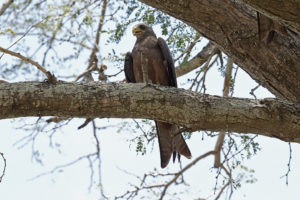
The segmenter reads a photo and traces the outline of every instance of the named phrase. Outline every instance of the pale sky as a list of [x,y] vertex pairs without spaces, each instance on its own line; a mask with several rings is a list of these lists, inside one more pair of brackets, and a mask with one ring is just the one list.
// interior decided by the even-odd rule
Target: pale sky
[[[0,120],[0,152],[4,153],[7,163],[6,173],[0,185],[0,200],[17,200],[21,199],[32,200],[58,200],[62,199],[83,200],[94,200],[99,198],[99,190],[95,184],[89,193],[88,189],[90,178],[89,164],[87,160],[83,160],[75,165],[65,168],[61,171],[46,175],[34,180],[28,181],[39,174],[50,170],[57,166],[71,161],[94,150],[94,145],[91,141],[92,133],[90,125],[79,132],[77,128],[84,120],[73,120],[70,124],[55,134],[53,140],[60,143],[61,153],[54,149],[49,148],[48,134],[42,133],[38,136],[36,147],[42,154],[44,166],[32,161],[31,156],[31,144],[19,149],[21,143],[15,146],[16,141],[30,133],[15,129],[20,125],[17,118],[12,120]],[[262,150],[250,160],[245,161],[246,166],[255,170],[255,177],[259,180],[253,184],[243,184],[242,188],[234,192],[233,200],[280,200],[284,199],[293,200],[299,200],[300,160],[300,144],[292,144],[292,154],[291,171],[289,175],[289,185],[285,185],[285,178],[279,178],[286,173],[289,156],[289,148],[288,144],[277,139],[260,136],[258,140]],[[117,133],[117,128],[110,128],[99,132],[102,166],[102,178],[105,194],[109,196],[120,195],[128,190],[129,182],[139,183],[134,177],[126,174],[122,170],[139,175],[160,167],[159,154],[157,141],[155,141],[152,152],[150,147],[146,155],[142,156],[136,154],[134,145],[130,149],[128,140],[133,135],[124,131]],[[186,173],[186,180],[190,183],[193,190],[182,195],[181,199],[188,199],[205,198],[212,199],[212,194],[215,181],[215,172],[212,168],[213,164],[213,156],[201,161]],[[202,141],[202,134],[196,133],[187,141],[194,158],[214,148],[216,138],[206,138]],[[235,96],[252,98],[249,94],[250,90],[257,85],[246,73],[239,69],[236,83]],[[209,94],[218,95],[222,94],[223,81],[216,67],[210,70],[206,79]],[[134,38],[127,29],[127,36],[119,45],[118,51],[124,52],[131,51]],[[266,89],[260,88],[255,92],[258,99],[272,96]],[[115,124],[121,121],[114,119],[102,119],[100,124]],[[171,164],[167,167],[173,171],[179,170],[178,163]],[[183,83],[186,77],[180,77],[179,81],[179,87],[184,87],[180,83]],[[182,159],[183,167],[190,162],[186,159]],[[0,158],[0,172],[3,166],[3,162]],[[174,191],[175,186],[170,186],[170,192]]]

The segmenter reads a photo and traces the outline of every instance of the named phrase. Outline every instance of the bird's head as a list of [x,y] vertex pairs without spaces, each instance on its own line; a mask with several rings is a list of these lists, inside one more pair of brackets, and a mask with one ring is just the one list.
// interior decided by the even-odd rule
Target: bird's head
[[143,23],[138,23],[140,24],[135,25],[132,30],[133,35],[137,37],[138,38],[147,37],[145,36],[151,35],[155,36],[155,35],[151,27]]

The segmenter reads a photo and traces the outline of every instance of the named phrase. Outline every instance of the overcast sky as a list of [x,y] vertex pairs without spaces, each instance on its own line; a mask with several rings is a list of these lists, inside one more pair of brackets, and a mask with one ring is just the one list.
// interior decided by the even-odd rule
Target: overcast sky
[[[21,138],[30,133],[16,128],[20,126],[18,119],[0,120],[0,152],[4,153],[7,163],[5,175],[0,186],[0,200],[17,200],[21,199],[36,200],[70,199],[77,200],[99,199],[99,188],[94,184],[90,192],[88,191],[90,180],[89,164],[87,160],[83,160],[74,165],[67,167],[52,174],[46,175],[34,180],[29,180],[39,174],[50,170],[59,165],[67,163],[94,150],[91,127],[89,126],[80,131],[76,129],[84,120],[73,120],[70,125],[57,132],[53,138],[59,145],[60,152],[56,149],[50,148],[47,134],[41,133],[38,137],[35,148],[39,150],[44,163],[43,166],[31,160],[32,146],[28,145],[20,149],[22,143],[14,144]],[[289,156],[289,145],[276,139],[260,136],[258,140],[262,149],[259,153],[250,160],[245,161],[245,165],[255,170],[255,177],[259,180],[253,184],[243,184],[242,188],[236,191],[233,196],[233,200],[256,200],[260,199],[280,200],[284,199],[299,200],[300,160],[300,144],[292,144],[293,152],[288,187],[285,183],[285,178],[279,178],[286,173]],[[138,175],[148,172],[160,166],[158,146],[157,141],[154,143],[153,150],[148,151],[146,155],[142,156],[136,154],[134,145],[130,148],[128,140],[135,133],[129,133],[125,131],[118,133],[117,128],[110,128],[99,132],[101,150],[102,172],[102,178],[105,194],[109,196],[122,194],[128,190],[129,182],[138,182],[133,176],[126,174],[123,170]],[[186,173],[186,179],[191,185],[193,191],[183,195],[184,199],[206,198],[211,199],[215,180],[215,170],[212,169],[213,161],[212,157],[199,162],[196,166]],[[216,138],[206,138],[202,140],[202,133],[195,133],[187,142],[192,152],[194,158],[214,148]],[[250,90],[257,85],[245,72],[239,70],[236,83],[235,96],[252,98],[249,94]],[[223,80],[216,67],[209,71],[207,78],[207,94],[222,95]],[[134,38],[128,30],[126,38],[120,45],[119,51],[131,51]],[[259,88],[256,92],[258,98],[273,96],[263,88]],[[117,124],[121,120],[109,119],[101,119],[101,123]],[[169,169],[174,171],[178,170],[178,164],[169,164]],[[186,76],[179,78],[179,87],[183,87]],[[183,166],[189,163],[186,159],[182,159]],[[3,166],[3,162],[0,158],[0,171]]]

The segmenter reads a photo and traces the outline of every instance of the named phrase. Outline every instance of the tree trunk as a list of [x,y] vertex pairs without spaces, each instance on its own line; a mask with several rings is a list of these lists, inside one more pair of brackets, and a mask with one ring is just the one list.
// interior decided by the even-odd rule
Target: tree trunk
[[[258,28],[256,15],[256,11],[249,8],[243,3],[234,2],[227,0],[184,0],[180,1],[164,0],[139,0],[185,22],[194,28],[200,33],[215,43],[256,81],[260,84],[268,89],[279,98],[285,99],[299,103],[300,99],[300,36],[296,33],[300,25],[299,18],[288,17],[291,16],[299,16],[299,5],[298,1],[286,0],[277,1],[267,8],[267,4],[257,3],[259,1],[244,0],[244,2],[252,2],[252,6],[256,8],[260,7],[262,11],[273,19],[289,25],[294,32],[287,29],[287,35],[276,32],[271,43],[267,44],[258,38]],[[280,7],[284,4],[284,8]]]
[[269,99],[255,100],[236,98],[227,98],[216,96],[205,95],[176,88],[153,85],[147,86],[142,83],[130,84],[116,83],[100,84],[95,82],[85,83],[70,83],[60,82],[53,84],[34,82],[24,82],[20,83],[0,83],[0,118],[11,118],[31,116],[57,116],[61,117],[108,118],[144,118],[173,123],[184,126],[193,131],[197,130],[220,131],[244,133],[253,133],[278,138],[285,141],[300,143],[300,105],[287,102],[275,99]]

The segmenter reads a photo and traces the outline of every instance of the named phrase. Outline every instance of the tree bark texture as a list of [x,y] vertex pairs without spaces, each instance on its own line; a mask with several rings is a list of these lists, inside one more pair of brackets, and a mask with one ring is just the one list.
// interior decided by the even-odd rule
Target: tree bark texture
[[72,83],[60,82],[53,84],[34,82],[22,82],[18,83],[0,83],[0,118],[11,118],[31,116],[48,116],[71,117],[96,118],[141,118],[152,119],[181,125],[194,131],[197,130],[220,131],[244,133],[253,133],[278,138],[285,141],[300,143],[300,105],[277,99],[266,99],[256,100],[224,97],[205,95],[181,89],[169,87],[165,87],[151,84],[148,86],[142,83],[131,84],[121,83],[116,83],[100,84],[95,82],[85,83]]
[[249,6],[268,17],[289,28],[296,32],[300,35],[300,1],[298,0],[275,0],[277,1],[271,0],[238,0]]
[[[300,36],[290,31],[286,31],[292,35],[285,35],[275,32],[272,42],[268,44],[259,40],[257,24],[256,11],[244,4],[238,1],[222,0],[182,0],[178,1],[168,0],[139,0],[185,22],[197,30],[198,32],[217,44],[233,61],[246,71],[250,76],[260,84],[268,89],[279,98],[285,99],[299,103],[300,99]],[[296,13],[299,8],[299,1],[287,0],[273,1],[272,7],[260,9],[269,10],[264,12],[270,13],[273,20],[283,19],[288,20],[283,16],[298,16],[300,12]],[[292,18],[290,24],[294,24],[293,27],[299,26],[299,19]],[[280,8],[281,4],[285,4],[285,10],[292,11],[286,13]],[[257,3],[255,7],[260,7],[262,3]],[[256,2],[248,0],[243,2]]]

